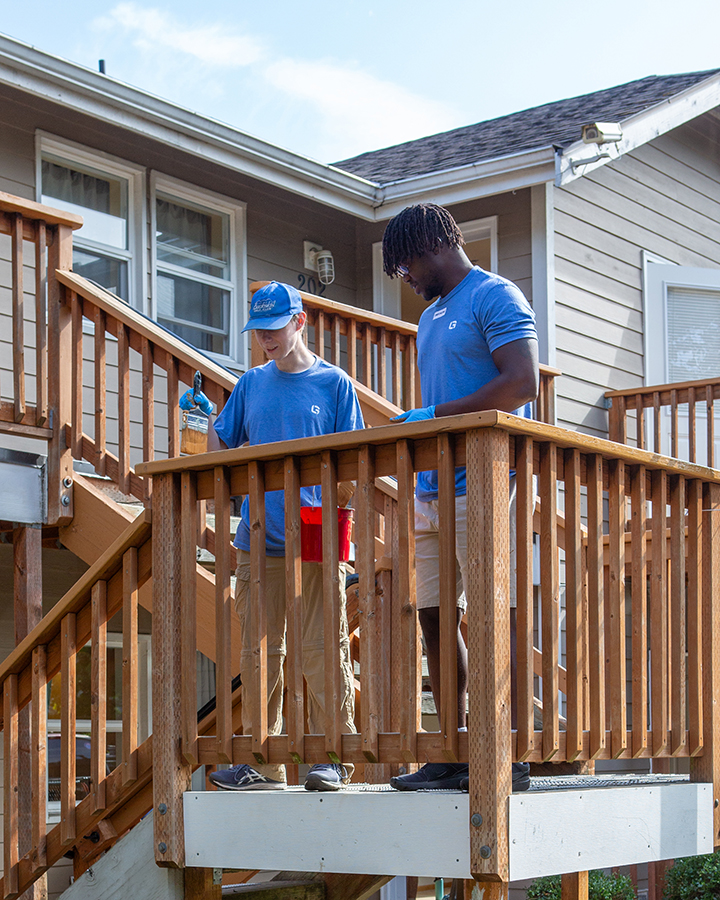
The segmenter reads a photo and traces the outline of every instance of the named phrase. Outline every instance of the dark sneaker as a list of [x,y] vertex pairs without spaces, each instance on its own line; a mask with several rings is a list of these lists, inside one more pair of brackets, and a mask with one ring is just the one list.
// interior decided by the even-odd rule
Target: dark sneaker
[[271,790],[281,790],[285,788],[284,782],[275,781],[263,775],[248,765],[240,764],[225,770],[215,771],[208,776],[211,783],[219,788],[227,790],[244,790],[248,791]]
[[468,780],[468,765],[454,763],[426,763],[417,772],[393,777],[390,781],[390,785],[397,790],[406,791],[437,790],[462,790],[461,783]]
[[348,782],[348,773],[344,766],[337,764],[328,763],[326,764],[317,764],[312,766],[305,777],[304,786],[306,790],[313,791],[334,791],[342,789]]
[[[525,762],[512,763],[512,792],[522,792],[528,790],[530,783],[530,764]],[[467,792],[469,789],[469,780],[467,772],[461,782],[460,789]]]

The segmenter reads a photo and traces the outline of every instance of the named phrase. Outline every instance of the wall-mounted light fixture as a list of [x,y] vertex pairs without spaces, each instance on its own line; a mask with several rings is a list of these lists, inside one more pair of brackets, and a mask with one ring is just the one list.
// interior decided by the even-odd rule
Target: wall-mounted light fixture
[[335,277],[334,262],[332,253],[319,245],[311,241],[303,241],[304,259],[304,267],[309,270],[317,272],[319,281],[323,284],[327,285],[332,283]]

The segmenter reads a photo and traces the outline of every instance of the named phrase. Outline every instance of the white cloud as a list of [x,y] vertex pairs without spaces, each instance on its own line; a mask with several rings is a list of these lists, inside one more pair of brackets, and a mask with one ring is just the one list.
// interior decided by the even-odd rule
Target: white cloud
[[257,63],[264,55],[264,50],[260,42],[251,36],[234,33],[221,24],[194,26],[181,25],[159,9],[143,8],[132,1],[116,5],[108,15],[96,20],[98,27],[108,29],[120,26],[135,35],[134,44],[140,49],[145,50],[165,47],[191,56],[204,63],[233,68]]

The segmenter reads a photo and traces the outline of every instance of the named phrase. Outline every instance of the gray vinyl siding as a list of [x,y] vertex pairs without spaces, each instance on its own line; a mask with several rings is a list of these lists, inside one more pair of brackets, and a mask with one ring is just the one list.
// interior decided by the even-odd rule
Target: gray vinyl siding
[[558,425],[595,435],[607,437],[607,417],[603,395],[607,389],[621,389],[644,384],[642,250],[681,265],[701,267],[720,266],[720,161],[717,156],[720,122],[709,115],[703,117],[566,186],[555,190],[556,317],[557,365],[564,373],[558,381]]

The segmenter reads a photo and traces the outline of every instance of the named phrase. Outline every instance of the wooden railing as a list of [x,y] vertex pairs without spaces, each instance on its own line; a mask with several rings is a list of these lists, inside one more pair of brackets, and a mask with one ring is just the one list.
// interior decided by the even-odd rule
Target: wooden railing
[[[156,733],[155,752],[164,762],[155,776],[156,802],[165,803],[169,814],[156,824],[156,840],[168,848],[163,860],[182,860],[181,786],[174,774],[189,763],[320,762],[335,757],[352,763],[418,763],[451,759],[470,762],[470,810],[482,810],[482,826],[470,828],[472,872],[507,881],[506,799],[510,792],[510,759],[540,761],[687,757],[695,780],[720,782],[720,768],[715,765],[720,737],[720,667],[712,646],[720,621],[720,473],[496,412],[489,412],[145,464],[139,470],[153,479],[154,522],[163,526],[154,545],[156,646],[168,648],[154,661],[164,700],[154,699],[154,708],[181,709],[181,717]],[[299,486],[321,484],[323,491],[323,547],[329,573],[337,559],[336,484],[356,480],[355,568],[359,575],[360,654],[358,734],[341,734],[338,710],[327,709],[324,735],[305,734],[297,605],[300,549]],[[439,468],[440,542],[451,542],[455,465],[468,465],[468,618],[470,731],[458,733],[451,703],[441,710],[441,731],[429,734],[420,728],[420,653],[415,611],[413,484],[416,471]],[[231,552],[216,553],[216,595],[218,728],[216,738],[199,737],[192,714],[194,686],[188,675],[195,652],[194,611],[195,505],[206,498],[215,500],[216,536],[229,534],[229,496],[249,493],[251,506],[251,603],[258,657],[253,680],[253,735],[235,735],[231,723],[229,646]],[[285,489],[288,589],[287,734],[268,736],[263,711],[266,693],[262,609],[264,552],[263,509],[265,490]],[[389,476],[397,482],[391,597],[376,592],[375,515],[387,508],[376,499],[376,477]],[[509,552],[508,471],[517,471],[517,729],[511,730],[509,631]],[[441,683],[444,696],[454,696],[456,671],[454,573],[441,584]],[[534,474],[540,499],[540,592],[533,591],[532,542],[535,499]],[[337,633],[337,582],[325,581],[326,634]],[[535,732],[533,678],[537,653],[541,656],[543,726]],[[326,697],[338,689],[336,642],[326,643]],[[560,651],[561,571],[565,573],[566,653]],[[540,647],[534,646],[535,602],[539,603]],[[632,613],[633,633],[626,636],[627,611]],[[715,834],[720,835],[720,812],[716,811]]]
[[[607,391],[605,396],[609,402],[609,438],[623,444],[631,442],[640,449],[649,449],[657,453],[666,453],[675,458],[687,458],[691,463],[699,460],[715,468],[715,419],[718,409],[715,402],[720,400],[720,377],[688,382],[648,386],[618,391]],[[682,436],[681,419],[687,419],[687,436]],[[669,429],[663,426],[664,415],[669,421]],[[698,424],[704,418],[704,428]]]
[[[416,325],[336,302],[305,292],[300,292],[308,315],[308,346],[319,356],[345,369],[349,374],[372,392],[404,409],[422,406],[419,377],[417,371]],[[554,379],[562,373],[553,367],[541,365],[539,391],[535,407],[535,419],[552,425],[555,421],[555,396]],[[252,365],[258,365],[265,361],[259,344],[252,342]],[[262,281],[250,284],[252,293],[270,282]]]

